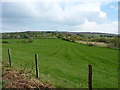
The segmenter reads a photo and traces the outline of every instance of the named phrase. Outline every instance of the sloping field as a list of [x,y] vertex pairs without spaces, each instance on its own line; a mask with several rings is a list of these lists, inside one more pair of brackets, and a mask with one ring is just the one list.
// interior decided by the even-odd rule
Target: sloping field
[[75,43],[73,43],[61,40],[62,39],[33,39],[35,40],[31,43],[20,43],[25,39],[5,39],[5,41],[9,41],[11,43],[5,43],[2,45],[3,49],[3,60],[7,60],[8,59],[7,50],[9,48],[11,49],[12,61],[12,65],[14,68],[18,68],[23,69],[23,70],[27,68],[33,71],[35,71],[35,68],[34,55],[36,52],[39,56],[39,67],[40,77],[39,79],[45,83],[49,83],[56,87],[69,88],[87,88],[87,82],[88,68],[88,64],[92,64],[93,66],[93,88],[117,88],[118,86],[118,50],[111,49],[107,48],[97,47],[88,46]]

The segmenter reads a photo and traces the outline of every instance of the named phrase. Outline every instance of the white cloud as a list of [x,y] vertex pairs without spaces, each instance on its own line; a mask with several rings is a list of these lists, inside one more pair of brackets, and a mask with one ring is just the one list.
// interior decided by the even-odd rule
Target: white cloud
[[[90,21],[93,21],[99,23],[104,23],[104,21],[106,18],[106,13],[102,11],[101,11],[100,7],[101,3],[82,3],[82,4],[80,3],[76,5],[72,5],[68,3],[64,3],[65,7],[63,10],[62,7],[60,4],[61,3],[56,2],[52,3],[51,2],[47,3],[31,3],[33,2],[28,3],[24,2],[25,3],[16,3],[9,6],[8,4],[6,8],[5,6],[5,9],[7,10],[3,11],[3,17],[8,18],[14,17],[14,18],[16,17],[18,19],[25,18],[29,18],[29,19],[31,18],[36,19],[40,21],[40,23],[56,23],[70,25],[83,24],[86,18],[87,19]],[[4,8],[4,4],[3,7]]]
[[100,32],[109,33],[113,33],[118,34],[118,22],[116,21],[108,23],[98,24],[94,22],[88,22],[87,19],[83,25],[80,25],[76,26],[76,30],[74,31],[78,31],[91,32]]
[[[101,9],[101,5],[105,4],[102,1],[89,3],[91,2],[89,1],[86,3],[79,3],[63,2],[65,3],[56,2],[53,0],[52,1],[54,2],[31,2],[13,3],[11,5],[7,5],[7,7],[3,5],[3,23],[10,22],[10,24],[16,24],[15,27],[18,24],[20,28],[25,30],[27,28],[23,28],[26,26],[30,27],[33,25],[35,26],[30,30],[32,30],[40,25],[46,25],[46,28],[50,27],[52,29],[61,29],[75,31],[84,31],[91,32],[89,31],[96,32],[105,32],[109,33],[109,32],[113,33],[117,33],[117,22],[106,22],[107,20],[107,16],[105,11],[104,13]],[[18,30],[18,28],[12,28],[15,30],[15,29]],[[41,27],[40,29],[45,29]],[[36,26],[34,25],[35,23],[36,25]],[[111,1],[113,0],[109,0]],[[9,2],[8,4],[10,4]],[[11,28],[10,30],[12,30]]]
[[107,18],[106,13],[105,12],[101,12],[100,10],[100,14],[99,17],[103,18]]
[[111,5],[110,8],[116,11],[118,11],[118,5]]
[[120,0],[18,0],[20,1],[16,0],[0,0],[3,2],[118,2]]
[[12,25],[14,26],[8,25],[4,25],[6,26],[2,25],[1,30],[3,31],[0,31],[0,33],[3,32],[17,32],[15,31],[19,32],[26,31],[27,30],[31,30],[29,28],[22,26],[16,26]]

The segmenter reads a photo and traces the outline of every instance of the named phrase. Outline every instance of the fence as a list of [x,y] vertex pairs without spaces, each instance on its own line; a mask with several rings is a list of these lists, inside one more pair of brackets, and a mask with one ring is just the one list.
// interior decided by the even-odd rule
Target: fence
[[[89,90],[92,90],[92,65],[89,64],[88,67],[88,86]],[[35,54],[35,65],[36,69],[35,70],[36,74],[36,78],[39,78],[39,74],[38,63],[38,54]],[[10,49],[8,49],[8,56],[10,68],[12,66],[12,62]]]

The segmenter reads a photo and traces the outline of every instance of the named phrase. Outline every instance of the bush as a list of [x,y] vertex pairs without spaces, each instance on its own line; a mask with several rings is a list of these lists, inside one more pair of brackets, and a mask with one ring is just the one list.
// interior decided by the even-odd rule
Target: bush
[[109,45],[107,46],[110,48],[116,48],[120,49],[120,38],[115,38],[111,40]]
[[87,43],[88,46],[95,46],[95,45],[91,43]]
[[33,37],[28,37],[28,43],[32,43],[33,41]]
[[92,38],[91,41],[96,42],[101,42],[108,43],[112,43],[110,42],[114,39],[112,38],[100,37],[94,37],[96,38]]
[[7,41],[6,41],[2,41],[2,43],[11,43]]

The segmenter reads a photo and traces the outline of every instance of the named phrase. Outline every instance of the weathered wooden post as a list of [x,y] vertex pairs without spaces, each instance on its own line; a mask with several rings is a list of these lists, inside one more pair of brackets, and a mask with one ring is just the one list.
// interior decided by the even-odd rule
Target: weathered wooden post
[[35,54],[35,59],[36,71],[36,77],[38,78],[39,77],[39,73],[38,64],[38,54]]
[[8,56],[10,67],[12,63],[11,62],[11,53],[9,48],[8,51]]
[[88,65],[89,70],[88,73],[89,71],[88,76],[88,84],[89,90],[92,90],[92,65]]

